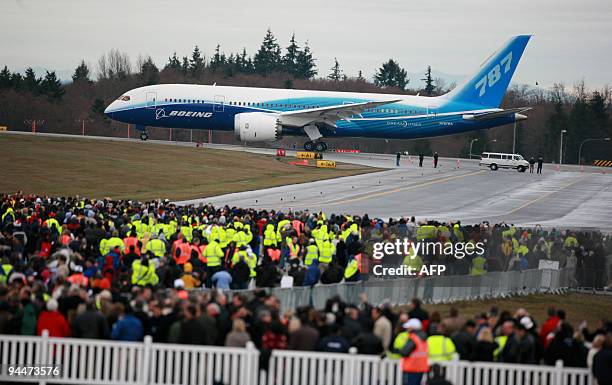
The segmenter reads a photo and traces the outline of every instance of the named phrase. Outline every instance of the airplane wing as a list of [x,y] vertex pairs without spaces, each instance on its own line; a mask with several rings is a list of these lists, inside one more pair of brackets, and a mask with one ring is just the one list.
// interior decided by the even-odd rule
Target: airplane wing
[[505,116],[517,113],[521,113],[532,109],[532,107],[521,107],[517,108],[495,111],[478,113],[479,112],[473,113],[463,114],[463,118],[467,120],[484,120],[496,118]]
[[354,103],[324,107],[284,112],[280,114],[280,119],[282,124],[286,125],[299,127],[318,122],[324,123],[336,127],[335,121],[351,118],[351,116],[361,114],[363,111],[383,105],[395,103],[401,101],[401,99],[392,100]]

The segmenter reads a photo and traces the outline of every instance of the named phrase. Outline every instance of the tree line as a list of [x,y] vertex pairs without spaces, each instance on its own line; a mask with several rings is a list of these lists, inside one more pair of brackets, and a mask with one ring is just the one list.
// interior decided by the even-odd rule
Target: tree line
[[[6,125],[13,129],[24,128],[24,120],[45,119],[44,131],[69,132],[80,129],[82,123],[87,121],[88,133],[126,135],[126,125],[108,120],[103,113],[105,107],[120,94],[135,87],[163,83],[191,83],[280,88],[293,88],[361,92],[386,92],[435,96],[446,92],[455,85],[446,86],[443,80],[434,78],[429,65],[422,79],[424,87],[412,88],[406,71],[393,57],[382,63],[370,79],[366,79],[360,70],[356,76],[349,76],[343,71],[339,60],[335,57],[333,66],[325,71],[320,71],[308,42],[300,43],[293,34],[283,49],[272,31],[268,29],[258,50],[251,56],[244,47],[241,52],[225,53],[218,44],[209,58],[196,45],[189,55],[180,56],[174,51],[163,66],[158,66],[150,56],[139,56],[134,64],[127,54],[114,49],[100,56],[94,68],[82,60],[75,69],[70,82],[63,84],[52,70],[39,77],[31,67],[23,73],[12,72],[5,66],[0,72],[0,125]],[[578,149],[585,139],[612,137],[610,88],[606,86],[596,90],[587,90],[584,83],[580,82],[570,89],[559,83],[550,90],[523,85],[515,85],[508,90],[504,103],[505,107],[533,106],[528,120],[517,124],[516,150],[527,157],[541,155],[548,161],[558,161],[561,130],[567,130],[564,139],[564,162],[578,163]],[[500,127],[492,129],[440,138],[413,140],[350,139],[350,146],[365,150],[389,152],[402,151],[430,154],[434,151],[447,156],[468,156],[469,142],[475,138],[473,153],[485,150],[510,152],[512,148],[512,128]],[[610,158],[610,143],[593,143],[585,144],[582,154],[583,161]],[[229,142],[234,140],[231,134],[215,133],[215,140]],[[165,129],[152,129],[152,137],[168,138]],[[182,139],[191,138],[184,132],[176,131],[174,138]],[[301,140],[287,137],[283,144],[290,145]],[[197,139],[207,139],[202,132],[197,132]],[[345,141],[338,141],[337,146],[347,146]]]

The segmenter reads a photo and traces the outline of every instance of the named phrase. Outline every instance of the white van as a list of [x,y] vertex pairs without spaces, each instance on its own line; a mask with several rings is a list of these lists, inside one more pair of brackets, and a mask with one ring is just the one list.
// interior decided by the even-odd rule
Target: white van
[[481,154],[481,159],[478,165],[488,167],[494,171],[499,168],[503,168],[516,169],[520,172],[525,172],[529,166],[529,162],[522,157],[522,156],[518,154],[496,153],[489,152],[485,152]]

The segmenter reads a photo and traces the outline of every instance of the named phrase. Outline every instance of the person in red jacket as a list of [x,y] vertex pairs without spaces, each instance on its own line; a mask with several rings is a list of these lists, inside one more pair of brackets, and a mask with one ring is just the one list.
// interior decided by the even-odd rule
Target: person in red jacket
[[558,317],[556,309],[552,307],[548,309],[548,318],[542,326],[539,335],[541,343],[546,347],[547,347],[550,341],[548,337],[552,332],[556,330],[558,324],[561,319]]
[[71,334],[70,326],[62,314],[58,310],[58,301],[52,298],[47,301],[46,308],[48,310],[41,312],[37,324],[37,335],[42,335],[43,330],[48,330],[49,336],[52,337],[69,337]]

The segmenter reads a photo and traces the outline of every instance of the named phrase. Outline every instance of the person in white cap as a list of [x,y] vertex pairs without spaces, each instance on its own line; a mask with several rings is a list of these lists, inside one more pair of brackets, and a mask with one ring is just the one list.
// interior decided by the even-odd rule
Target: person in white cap
[[420,385],[423,375],[429,371],[428,354],[428,349],[426,341],[426,336],[422,330],[422,324],[420,320],[416,318],[412,318],[403,324],[403,328],[407,330],[408,336],[405,344],[400,351],[402,357],[401,361],[402,373],[402,385]]

